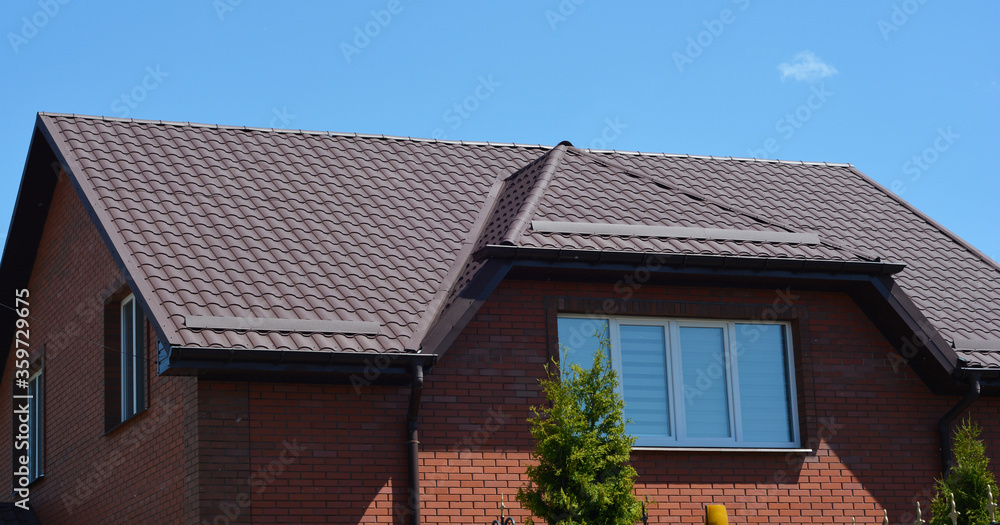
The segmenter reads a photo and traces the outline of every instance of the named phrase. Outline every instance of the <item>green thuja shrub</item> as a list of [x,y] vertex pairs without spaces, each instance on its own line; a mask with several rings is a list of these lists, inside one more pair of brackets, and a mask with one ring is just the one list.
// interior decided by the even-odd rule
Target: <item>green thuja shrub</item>
[[[568,373],[559,374],[546,367],[547,379],[540,380],[549,404],[543,407],[532,407],[533,416],[529,421],[536,446],[533,456],[539,463],[526,469],[529,483],[518,491],[517,500],[535,516],[543,519],[550,525],[633,525],[641,519],[641,502],[633,495],[633,483],[638,474],[628,463],[634,439],[626,434],[623,416],[624,403],[617,391],[618,379],[606,356],[608,343],[602,340],[602,349],[596,353],[592,369],[585,370],[575,364]],[[528,517],[527,524],[532,525],[534,521]]]
[[956,510],[961,513],[958,517],[958,525],[987,525],[990,521],[988,488],[995,497],[1000,496],[994,476],[989,469],[989,462],[983,442],[979,439],[981,430],[969,417],[961,421],[955,432],[953,448],[956,462],[944,479],[937,480],[935,495],[931,503],[932,520],[930,525],[951,525],[949,514],[951,510],[949,496],[954,495]]

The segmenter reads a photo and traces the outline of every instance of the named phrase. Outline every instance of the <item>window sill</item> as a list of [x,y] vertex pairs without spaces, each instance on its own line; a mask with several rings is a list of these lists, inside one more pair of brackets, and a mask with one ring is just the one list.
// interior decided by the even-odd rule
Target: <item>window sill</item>
[[808,454],[814,452],[814,449],[804,448],[751,448],[729,447],[667,447],[645,446],[635,446],[632,450],[639,451],[687,452],[738,453],[778,453],[782,454],[797,453]]

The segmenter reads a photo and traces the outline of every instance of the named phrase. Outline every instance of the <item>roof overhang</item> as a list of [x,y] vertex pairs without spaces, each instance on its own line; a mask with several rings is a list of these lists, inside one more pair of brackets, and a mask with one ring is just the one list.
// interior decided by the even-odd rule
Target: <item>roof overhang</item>
[[[158,337],[162,340],[168,340],[159,319],[165,315],[161,308],[153,309],[142,292],[145,284],[136,282],[128,270],[116,245],[95,207],[77,178],[74,168],[79,169],[75,162],[70,161],[59,148],[59,142],[40,113],[37,117],[20,184],[0,266],[0,288],[11,291],[28,287],[60,171],[64,171],[115,262],[122,271],[126,282],[144,309]],[[0,372],[5,366],[15,333],[15,311],[0,307],[0,342],[3,361],[0,365]]]
[[[35,127],[29,148],[0,265],[0,287],[5,295],[3,303],[12,305],[15,290],[27,288],[40,244],[43,230],[57,182],[60,165],[56,156],[39,126]],[[16,312],[9,308],[0,308],[0,351],[4,360],[0,363],[0,372],[5,366],[15,333]]]

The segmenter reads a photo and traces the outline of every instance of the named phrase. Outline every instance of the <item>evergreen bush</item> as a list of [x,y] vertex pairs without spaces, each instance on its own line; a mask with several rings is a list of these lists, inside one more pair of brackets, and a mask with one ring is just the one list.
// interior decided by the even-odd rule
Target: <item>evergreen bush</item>
[[951,509],[949,497],[953,494],[958,515],[958,525],[986,525],[990,523],[989,500],[988,489],[995,498],[999,495],[994,475],[989,470],[989,459],[986,454],[985,447],[980,439],[981,429],[969,417],[961,421],[955,432],[953,448],[956,462],[944,479],[937,480],[935,495],[931,503],[931,525],[951,525],[950,513]]
[[[623,418],[624,403],[617,391],[618,378],[607,357],[608,341],[602,338],[600,350],[595,353],[593,365],[588,371],[576,365],[562,374],[554,373],[546,366],[547,379],[540,380],[548,402],[545,407],[532,407],[533,416],[529,421],[536,446],[533,456],[539,464],[527,468],[528,485],[519,489],[517,500],[535,516],[543,519],[550,525],[633,525],[640,521],[642,513],[641,503],[632,492],[637,472],[628,463],[635,439],[627,435]],[[533,520],[529,517],[526,525],[533,525]]]

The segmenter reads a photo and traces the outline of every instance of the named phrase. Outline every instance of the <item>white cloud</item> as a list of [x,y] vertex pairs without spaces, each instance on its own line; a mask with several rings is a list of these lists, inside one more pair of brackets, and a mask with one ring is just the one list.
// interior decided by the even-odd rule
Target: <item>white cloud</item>
[[797,54],[791,63],[782,63],[777,66],[781,74],[782,81],[790,77],[798,81],[814,82],[820,79],[832,76],[839,73],[834,67],[824,62],[811,51],[802,51]]

